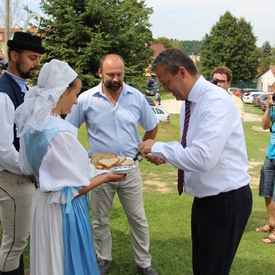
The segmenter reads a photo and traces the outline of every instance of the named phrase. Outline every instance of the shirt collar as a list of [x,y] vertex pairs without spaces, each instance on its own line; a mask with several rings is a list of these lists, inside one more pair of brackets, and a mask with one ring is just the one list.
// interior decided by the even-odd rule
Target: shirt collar
[[188,100],[191,102],[195,102],[195,104],[198,100],[199,94],[197,91],[199,91],[205,82],[206,81],[202,75],[197,79],[197,80],[190,91],[188,95]]
[[[133,93],[132,87],[128,85],[123,82],[123,87],[121,93],[121,94],[126,95],[128,93]],[[104,95],[102,87],[103,83],[102,82],[97,86],[99,87],[98,91],[97,91],[100,95],[105,97],[105,95]]]
[[6,73],[11,76],[20,87],[22,92],[25,93],[27,92],[26,81],[27,80],[18,77],[14,75],[7,71],[4,73]]

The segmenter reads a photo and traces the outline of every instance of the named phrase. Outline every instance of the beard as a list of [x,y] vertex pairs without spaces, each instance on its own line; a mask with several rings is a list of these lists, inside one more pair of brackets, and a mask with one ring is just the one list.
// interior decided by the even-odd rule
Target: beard
[[119,82],[106,81],[102,80],[103,83],[106,88],[111,91],[115,92],[119,90],[122,86],[122,82],[118,81]]
[[24,79],[33,78],[38,69],[38,67],[34,67],[29,69],[30,70],[24,71],[21,65],[21,61],[19,60],[20,61],[16,62],[16,68],[18,72],[19,73],[21,78]]

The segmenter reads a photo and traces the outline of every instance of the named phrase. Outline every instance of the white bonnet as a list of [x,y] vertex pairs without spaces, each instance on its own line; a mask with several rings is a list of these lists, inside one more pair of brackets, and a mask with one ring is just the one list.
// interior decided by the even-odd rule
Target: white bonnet
[[32,87],[26,94],[24,99],[24,103],[19,106],[16,110],[15,115],[15,122],[17,126],[17,136],[20,137],[25,133],[30,130],[32,132],[35,130],[42,131],[45,125],[49,119],[52,109],[55,108],[58,101],[60,97],[69,86],[70,82],[71,84],[77,76],[77,74],[67,63],[54,59],[47,63],[43,66],[39,74],[37,86]]

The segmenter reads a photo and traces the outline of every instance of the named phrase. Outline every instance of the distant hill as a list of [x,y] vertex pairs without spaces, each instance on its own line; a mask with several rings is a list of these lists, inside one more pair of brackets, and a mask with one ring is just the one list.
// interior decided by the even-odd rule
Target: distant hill
[[195,55],[200,55],[201,53],[201,49],[202,41],[194,40],[186,40],[184,41],[180,41],[183,46],[185,52],[186,52],[190,55],[194,54]]

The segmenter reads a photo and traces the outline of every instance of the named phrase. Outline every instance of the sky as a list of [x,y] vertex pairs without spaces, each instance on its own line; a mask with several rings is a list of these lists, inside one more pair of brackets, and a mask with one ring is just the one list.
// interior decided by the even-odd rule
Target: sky
[[[210,33],[212,27],[218,22],[221,15],[228,11],[236,18],[243,18],[251,24],[253,33],[257,38],[256,46],[261,47],[266,41],[270,42],[271,46],[275,46],[275,28],[273,23],[275,16],[273,16],[274,12],[274,0],[263,0],[259,1],[253,0],[188,0],[145,0],[146,7],[152,7],[154,11],[149,20],[152,25],[151,29],[154,38],[165,37],[169,39],[188,40],[201,40],[205,35]],[[28,5],[34,12],[39,12],[37,1],[27,0],[22,0],[23,3]]]
[[152,25],[151,29],[154,38],[165,37],[170,39],[187,40],[201,40],[205,35],[210,33],[212,27],[218,22],[221,15],[228,11],[236,18],[244,18],[247,22],[251,24],[253,33],[257,38],[256,46],[261,47],[268,40],[273,47],[275,44],[275,28],[273,22],[275,18],[274,13],[274,0],[262,0],[260,1],[252,0],[172,0],[145,0],[147,7],[152,7],[154,11],[150,18],[150,22]]

